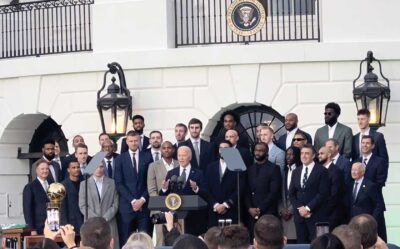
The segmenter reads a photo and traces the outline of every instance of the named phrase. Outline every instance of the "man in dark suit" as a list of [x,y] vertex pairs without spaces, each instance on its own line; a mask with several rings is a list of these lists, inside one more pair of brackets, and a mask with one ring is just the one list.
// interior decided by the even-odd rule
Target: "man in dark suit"
[[151,131],[149,135],[149,141],[150,145],[145,151],[151,154],[152,158],[152,162],[154,162],[160,160],[162,156],[161,153],[161,145],[163,141],[163,136],[161,132],[157,130],[153,130],[155,131]]
[[202,123],[199,119],[193,118],[189,122],[188,126],[189,128],[190,138],[180,145],[184,145],[190,148],[192,152],[192,157],[190,163],[192,167],[200,169],[204,173],[208,164],[214,160],[214,157],[212,151],[212,144],[200,138],[200,134],[202,130]]
[[[198,195],[206,200],[207,194],[208,192],[205,180],[204,179],[202,171],[195,167],[190,163],[192,156],[192,151],[189,147],[185,146],[178,147],[178,158],[179,166],[167,172],[166,180],[162,184],[163,186],[159,193],[161,195],[167,195],[170,193],[176,193],[180,195]],[[201,211],[190,211],[185,219],[185,233],[187,233],[195,235],[199,235],[207,231],[206,222],[207,221],[206,216],[199,215],[205,213]],[[175,184],[173,187],[169,186],[170,180],[172,176],[179,177],[183,179],[183,184]]]
[[[209,191],[208,201],[209,205],[209,220],[208,225],[209,227],[218,226],[218,220],[221,219],[225,220],[227,219],[231,219],[233,224],[238,224],[238,201],[237,194],[238,196],[237,183],[237,173],[228,169],[226,163],[221,155],[219,155],[220,160],[215,161],[208,165],[206,172],[207,177],[206,180]],[[240,173],[239,187],[240,194],[242,194],[244,189],[244,175]],[[218,148],[227,148],[232,147],[232,144],[228,141],[221,141]]]
[[287,132],[283,135],[278,138],[277,144],[282,150],[286,150],[288,148],[292,145],[292,141],[296,133],[300,132],[304,133],[307,139],[307,143],[312,144],[312,139],[310,135],[304,131],[298,128],[298,118],[296,114],[294,113],[288,113],[285,118],[285,122],[284,125]]
[[[144,119],[144,117],[140,115],[134,115],[132,118],[133,130],[140,134],[139,149],[141,151],[147,149],[147,148],[149,145],[149,138],[143,134],[143,130],[145,126]],[[126,137],[122,139],[120,147],[120,154],[122,154],[124,152],[128,151],[129,147],[126,142]]]
[[383,134],[375,130],[371,129],[369,125],[370,119],[370,113],[368,109],[360,109],[357,113],[357,119],[358,125],[360,129],[360,132],[353,136],[353,142],[352,157],[353,161],[359,158],[361,154],[361,141],[362,137],[366,135],[370,135],[374,138],[375,145],[372,153],[384,159],[386,164],[388,164],[389,160],[385,139]]
[[80,183],[82,179],[80,168],[78,161],[75,159],[70,162],[67,169],[68,173],[68,177],[61,183],[65,186],[66,194],[61,204],[60,217],[60,224],[63,225],[70,224],[74,226],[74,230],[79,234],[81,225],[83,224],[83,217],[80,211],[79,206],[79,193]]
[[115,174],[115,159],[120,155],[114,152],[114,142],[111,140],[106,140],[102,143],[101,148],[102,146],[102,151],[107,153],[104,159],[103,160],[104,164],[105,176],[106,176],[113,179]]
[[[253,160],[254,162],[252,155],[250,151],[247,147],[242,147],[238,145],[239,137],[237,131],[233,129],[229,129],[231,130],[227,130],[225,134],[225,140],[229,141],[232,145],[232,147],[237,149],[239,152],[246,166],[247,167],[248,167],[253,164]],[[218,152],[218,158],[219,156],[219,150]],[[220,141],[223,142],[224,140]]]
[[62,171],[61,173],[64,177],[64,179],[68,177],[67,174],[67,169],[70,161],[74,160],[78,160],[80,164],[81,169],[84,169],[86,166],[90,161],[92,157],[88,154],[88,148],[84,141],[83,137],[79,135],[76,135],[73,140],[74,153],[65,158],[64,162],[63,160]]
[[23,210],[25,221],[29,228],[34,229],[31,235],[43,234],[44,227],[47,216],[47,205],[48,200],[47,195],[47,190],[52,181],[47,179],[50,173],[49,170],[49,163],[44,159],[39,159],[36,163],[36,174],[36,178],[32,182],[27,184],[24,188],[23,193]]
[[182,123],[177,123],[179,124],[176,124],[174,132],[176,140],[176,143],[172,146],[174,146],[174,151],[173,158],[176,159],[177,159],[177,150],[180,144],[181,144],[185,142],[188,129],[186,125]]
[[378,233],[381,238],[386,241],[386,229],[385,224],[379,224],[384,221],[384,202],[381,194],[378,189],[378,186],[364,176],[366,169],[365,165],[359,162],[357,162],[352,165],[352,176],[354,180],[352,184],[348,186],[347,193],[347,206],[349,210],[349,219],[360,214],[369,214],[374,217],[378,224]]
[[147,189],[147,173],[149,164],[153,161],[150,154],[139,150],[140,138],[140,134],[135,131],[129,131],[126,140],[129,150],[123,153],[115,159],[115,176],[114,176],[116,188],[119,195],[119,210],[120,218],[119,222],[120,228],[120,243],[125,244],[131,233],[136,230],[147,232],[150,230],[149,210],[147,206],[149,195]]
[[313,147],[307,144],[301,150],[301,161],[303,165],[295,169],[293,173],[289,191],[290,200],[294,209],[298,209],[294,213],[294,218],[296,229],[297,243],[310,243],[316,236],[316,231],[315,224],[319,222],[328,222],[326,201],[328,200],[330,188],[328,170],[321,165],[318,164],[313,161],[315,154]]
[[338,169],[342,171],[342,174],[344,178],[344,182],[346,186],[348,184],[352,181],[351,174],[351,163],[348,159],[343,156],[339,154],[339,145],[337,141],[335,139],[331,138],[332,139],[328,139],[325,143],[325,147],[329,149],[331,153],[332,161]]
[[[41,159],[46,160],[49,164],[49,173],[48,177],[49,181],[54,182],[59,182],[61,171],[61,166],[56,162],[51,160],[53,160],[55,156],[55,141],[51,139],[47,139],[43,142],[42,147],[42,151],[43,155]],[[36,165],[38,161],[36,161],[32,166],[31,172],[32,180],[36,180]]]
[[332,231],[336,227],[340,225],[344,222],[345,211],[344,207],[345,189],[344,178],[341,170],[337,168],[332,161],[331,152],[327,147],[321,147],[318,155],[319,163],[328,169],[329,178],[330,184],[330,191],[329,198],[327,204],[328,208],[327,212],[328,212],[330,231]]
[[255,145],[254,152],[255,163],[248,168],[247,177],[247,187],[245,197],[245,207],[249,214],[248,227],[252,239],[254,237],[253,232],[255,224],[259,217],[265,214],[271,214],[278,217],[278,203],[281,192],[281,175],[279,166],[276,165],[268,161],[268,145],[261,142]]
[[329,138],[333,138],[337,140],[339,145],[340,150],[340,154],[349,159],[351,158],[352,152],[352,139],[353,137],[351,128],[338,122],[338,117],[340,116],[341,110],[340,106],[336,103],[330,103],[326,104],[324,113],[325,121],[326,125],[318,129],[315,134],[314,141],[314,147],[317,152],[325,143]]

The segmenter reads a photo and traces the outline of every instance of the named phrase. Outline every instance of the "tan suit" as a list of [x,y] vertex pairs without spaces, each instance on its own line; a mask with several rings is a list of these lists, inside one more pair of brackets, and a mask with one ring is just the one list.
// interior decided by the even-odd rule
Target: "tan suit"
[[[161,189],[163,180],[165,180],[167,173],[166,167],[165,167],[163,159],[150,163],[147,176],[147,184],[148,190],[150,197],[153,196],[158,196]],[[160,246],[164,245],[164,239],[162,229],[162,225],[157,225],[155,226],[156,230],[156,234],[157,238],[156,240],[157,244],[155,245]],[[179,165],[178,161],[173,159],[173,162],[174,168],[179,166]],[[152,211],[151,215],[158,212],[156,211]]]

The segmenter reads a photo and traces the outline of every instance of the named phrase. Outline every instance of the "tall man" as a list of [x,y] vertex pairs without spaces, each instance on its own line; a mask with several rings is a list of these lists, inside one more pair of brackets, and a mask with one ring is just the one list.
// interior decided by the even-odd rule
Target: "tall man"
[[[49,183],[58,182],[60,178],[61,167],[57,162],[53,161],[53,160],[55,156],[55,141],[50,139],[48,139],[43,142],[42,147],[42,159],[48,162],[49,164],[49,174],[48,179]],[[38,161],[36,161],[32,166],[31,175],[33,180],[37,179],[36,178],[36,165]]]
[[344,207],[345,189],[344,178],[341,170],[333,163],[330,150],[326,147],[321,147],[318,155],[319,163],[328,169],[329,178],[330,184],[330,189],[329,198],[327,203],[328,209],[327,211],[328,213],[330,229],[332,231],[336,227],[344,222],[345,211]]
[[281,169],[281,172],[283,172],[285,164],[285,152],[273,143],[274,132],[271,127],[267,126],[261,126],[260,135],[260,141],[268,145],[268,160],[274,164],[278,165]]
[[329,180],[328,170],[321,165],[317,164],[313,161],[315,154],[313,147],[307,144],[301,150],[301,161],[303,165],[295,169],[293,173],[289,192],[290,199],[294,209],[298,209],[294,213],[294,219],[296,228],[297,242],[300,243],[310,243],[316,236],[316,232],[315,223],[328,221],[326,210],[327,207],[325,202],[328,200],[330,187]]
[[128,238],[132,232],[137,230],[141,231],[148,232],[150,228],[149,217],[150,212],[147,206],[149,195],[147,189],[147,179],[148,165],[153,161],[150,154],[139,150],[140,141],[141,137],[139,133],[135,131],[129,131],[126,138],[129,149],[116,158],[115,167],[115,177],[114,177],[119,197],[120,229],[120,240],[121,244],[125,244]]
[[[161,146],[161,152],[162,158],[150,164],[149,167],[147,177],[147,183],[148,191],[150,196],[158,196],[159,192],[162,188],[162,184],[166,177],[167,172],[179,166],[178,161],[172,158],[175,149],[170,141],[164,141]],[[157,238],[156,241],[158,246],[164,245],[164,239],[163,232],[161,224],[155,225]]]
[[341,110],[340,106],[336,103],[331,103],[326,104],[324,113],[325,121],[326,125],[318,129],[315,134],[314,141],[314,147],[316,151],[320,151],[319,150],[329,138],[334,138],[338,142],[340,150],[340,154],[347,158],[351,159],[352,145],[352,139],[353,137],[351,128],[342,124],[338,122],[338,118],[341,114]]
[[252,239],[253,235],[254,226],[258,218],[265,214],[271,214],[277,216],[278,214],[278,202],[280,197],[281,183],[281,175],[279,166],[272,163],[268,160],[268,148],[267,144],[260,142],[255,145],[254,152],[255,163],[248,168],[247,177],[247,191],[245,197],[245,207],[249,214],[248,227]]
[[184,145],[190,148],[193,156],[190,163],[194,168],[197,168],[205,172],[207,166],[212,160],[213,162],[212,146],[210,143],[200,138],[200,134],[202,130],[202,123],[199,119],[193,118],[189,122],[188,126],[189,128],[190,138],[185,141],[182,145]]
[[62,200],[60,214],[61,215],[60,220],[61,225],[71,224],[74,228],[77,234],[79,234],[80,228],[83,223],[83,217],[80,211],[79,206],[79,193],[80,183],[82,178],[81,175],[80,166],[77,160],[75,159],[69,162],[67,172],[68,170],[68,177],[61,183],[64,185],[66,192],[64,199]]
[[153,131],[149,133],[150,139],[149,137],[150,148],[145,150],[150,153],[151,153],[153,161],[157,161],[161,159],[161,145],[163,141],[163,137],[161,132],[159,131]]
[[[149,138],[143,134],[143,130],[145,126],[144,119],[144,117],[140,115],[134,115],[132,118],[133,130],[135,131],[140,135],[139,148],[140,151],[145,150],[149,145]],[[128,151],[129,147],[126,142],[126,138],[123,138],[119,147],[120,148],[120,152],[121,154],[124,152]]]
[[336,166],[337,168],[341,170],[344,177],[345,184],[349,184],[352,180],[351,175],[351,163],[348,159],[343,156],[339,154],[340,148],[339,150],[339,145],[336,139],[330,138],[325,142],[325,146],[329,149],[331,153],[332,161]]
[[[161,195],[167,195],[172,192],[177,193],[181,195],[198,195],[206,199],[207,193],[207,188],[206,183],[204,179],[202,171],[195,167],[191,164],[192,154],[192,150],[187,146],[182,146],[178,148],[178,158],[179,166],[173,169],[168,172],[162,187],[161,191],[158,193]],[[205,212],[197,211],[190,211],[185,219],[185,233],[196,235],[200,235],[206,231],[206,220],[204,216],[198,214],[202,214]],[[179,177],[183,179],[183,184],[175,184],[172,188],[170,185],[170,180],[172,176]]]
[[186,125],[182,123],[177,123],[179,124],[176,124],[174,132],[176,140],[176,143],[173,145],[175,150],[174,151],[173,158],[176,159],[177,159],[177,150],[179,146],[185,142],[188,129]]
[[[249,149],[247,148],[249,147],[240,147],[242,146],[238,145],[239,137],[237,131],[233,129],[229,129],[231,130],[227,130],[225,134],[225,140],[230,142],[233,145],[230,147],[236,148],[239,152],[246,166],[247,167],[249,167],[252,163],[253,165],[253,158]],[[218,156],[216,157],[219,157],[219,152],[218,150]],[[223,142],[224,140],[220,141]]]
[[43,159],[39,159],[36,163],[36,178],[32,182],[27,184],[24,188],[23,193],[23,210],[25,221],[29,228],[35,229],[34,230],[31,235],[43,234],[44,225],[47,215],[46,211],[47,207],[46,205],[48,201],[47,194],[47,190],[50,183],[47,179],[49,175],[49,162]]
[[294,113],[288,113],[285,118],[285,122],[284,125],[287,132],[278,139],[277,144],[282,150],[286,150],[288,148],[292,145],[292,141],[294,137],[295,133],[302,132],[306,135],[307,139],[307,143],[312,144],[312,139],[310,135],[304,131],[299,129],[298,126],[298,118],[296,114]]
[[105,167],[104,168],[105,172],[105,176],[109,177],[110,178],[114,178],[115,172],[115,161],[116,157],[120,154],[115,153],[114,150],[114,142],[111,140],[106,140],[102,143],[101,148],[102,146],[102,151],[107,153],[104,159],[103,159]]
[[375,130],[371,129],[369,125],[370,119],[370,111],[367,109],[360,109],[357,113],[357,121],[360,131],[360,132],[353,136],[353,144],[352,155],[353,161],[359,158],[362,153],[361,150],[361,141],[363,136],[368,135],[372,136],[374,140],[375,144],[373,151],[373,153],[379,157],[383,158],[386,164],[388,164],[389,160],[385,139],[383,134]]

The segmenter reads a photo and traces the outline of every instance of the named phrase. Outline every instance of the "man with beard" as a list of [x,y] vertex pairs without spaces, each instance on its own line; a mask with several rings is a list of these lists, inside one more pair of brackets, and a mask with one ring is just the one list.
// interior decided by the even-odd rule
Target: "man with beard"
[[344,178],[342,173],[332,161],[331,151],[326,147],[321,147],[318,155],[319,163],[323,165],[324,167],[328,169],[329,178],[330,184],[330,192],[328,202],[327,204],[328,208],[327,213],[328,211],[330,230],[331,231],[336,227],[344,222],[343,218],[345,214],[344,205],[345,186],[344,182]]
[[179,146],[185,142],[188,129],[186,125],[182,123],[177,123],[179,124],[176,124],[174,132],[175,136],[176,142],[173,146],[174,146],[174,151],[173,158],[176,159],[177,159],[177,150]]
[[330,138],[332,139],[328,139],[325,143],[325,147],[329,149],[331,153],[332,161],[336,166],[336,167],[342,171],[342,175],[344,176],[344,182],[347,186],[352,180],[351,175],[351,163],[348,159],[343,156],[339,154],[339,146],[338,142],[334,139]]
[[115,162],[115,158],[120,154],[115,153],[114,150],[114,142],[111,140],[106,140],[101,144],[102,150],[102,151],[107,153],[104,159],[103,158],[105,167],[104,168],[105,172],[105,176],[109,177],[110,178],[114,178]]
[[325,121],[326,125],[318,129],[315,134],[314,140],[314,147],[316,151],[320,151],[319,150],[329,138],[334,138],[338,142],[340,150],[340,154],[350,159],[352,154],[352,139],[353,137],[351,128],[338,122],[338,118],[341,114],[341,110],[340,106],[336,103],[331,103],[326,104],[324,113]]
[[[149,138],[143,134],[143,130],[145,126],[144,117],[140,115],[134,115],[132,118],[132,120],[133,130],[139,134],[140,134],[139,149],[141,151],[147,149],[147,148],[149,145]],[[120,149],[120,154],[124,153],[124,152],[128,151],[128,146],[126,142],[126,137],[124,137],[121,141],[121,142],[120,146],[118,146]]]
[[285,118],[285,122],[284,125],[287,132],[278,139],[277,144],[282,150],[286,150],[288,148],[292,145],[292,141],[296,133],[302,132],[306,137],[307,139],[307,143],[312,144],[312,140],[310,135],[304,131],[299,129],[298,126],[298,118],[296,114],[294,113],[288,113]]
[[252,239],[254,226],[259,217],[265,214],[269,214],[278,216],[278,202],[280,197],[281,181],[281,175],[279,166],[276,165],[267,160],[268,156],[268,145],[262,142],[255,144],[254,153],[255,163],[248,168],[247,177],[247,191],[245,197],[245,207],[249,214],[248,227]]
[[150,148],[145,150],[147,152],[149,152],[152,156],[153,162],[157,161],[161,159],[161,146],[163,139],[162,133],[159,131],[152,131],[149,136],[150,136],[149,140],[150,146]]
[[[42,147],[42,151],[43,155],[41,159],[46,160],[49,164],[49,174],[47,178],[48,178],[49,183],[58,182],[60,179],[60,175],[61,169],[59,164],[53,160],[55,156],[55,141],[50,139],[47,139],[43,142]],[[32,180],[36,180],[36,165],[38,161],[36,161],[32,166],[31,172]]]

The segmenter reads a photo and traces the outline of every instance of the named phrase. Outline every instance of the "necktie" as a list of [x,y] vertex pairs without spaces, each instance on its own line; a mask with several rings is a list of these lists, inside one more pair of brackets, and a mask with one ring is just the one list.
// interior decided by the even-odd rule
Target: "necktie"
[[303,178],[303,190],[306,186],[306,184],[308,177],[308,167],[305,167],[305,172]]
[[200,142],[196,141],[194,143],[194,148],[196,159],[198,166],[200,166],[200,162],[199,155],[200,154],[199,149],[199,143]]
[[363,161],[364,166],[366,167],[367,165],[367,158],[364,158]]
[[101,193],[100,182],[99,181],[95,181],[96,186],[98,194],[99,201],[101,201]]
[[222,182],[223,175],[222,166],[223,165],[220,165],[219,169],[220,173],[219,171],[220,175],[220,182]]
[[181,175],[181,176],[185,181],[186,183],[186,169],[183,169],[183,171]]
[[353,196],[353,203],[356,199],[357,195],[357,190],[358,182],[356,181],[354,185],[353,194],[352,198]]
[[142,151],[142,147],[143,145],[142,140],[143,138],[141,134],[140,139],[139,146],[139,150]]
[[47,192],[48,186],[48,185],[47,181],[44,181],[43,183],[43,187],[45,191],[46,192]]
[[160,159],[159,156],[159,152],[155,152],[155,161],[158,161]]
[[50,164],[49,167],[49,169],[52,175],[54,182],[57,182],[57,179],[55,171],[53,164]]
[[133,160],[133,170],[134,176],[136,176],[137,178],[138,173],[137,168],[137,164],[135,156],[136,153],[133,153],[132,162]]
[[111,162],[109,159],[107,162],[107,166],[108,174],[109,178],[112,178],[112,167]]

